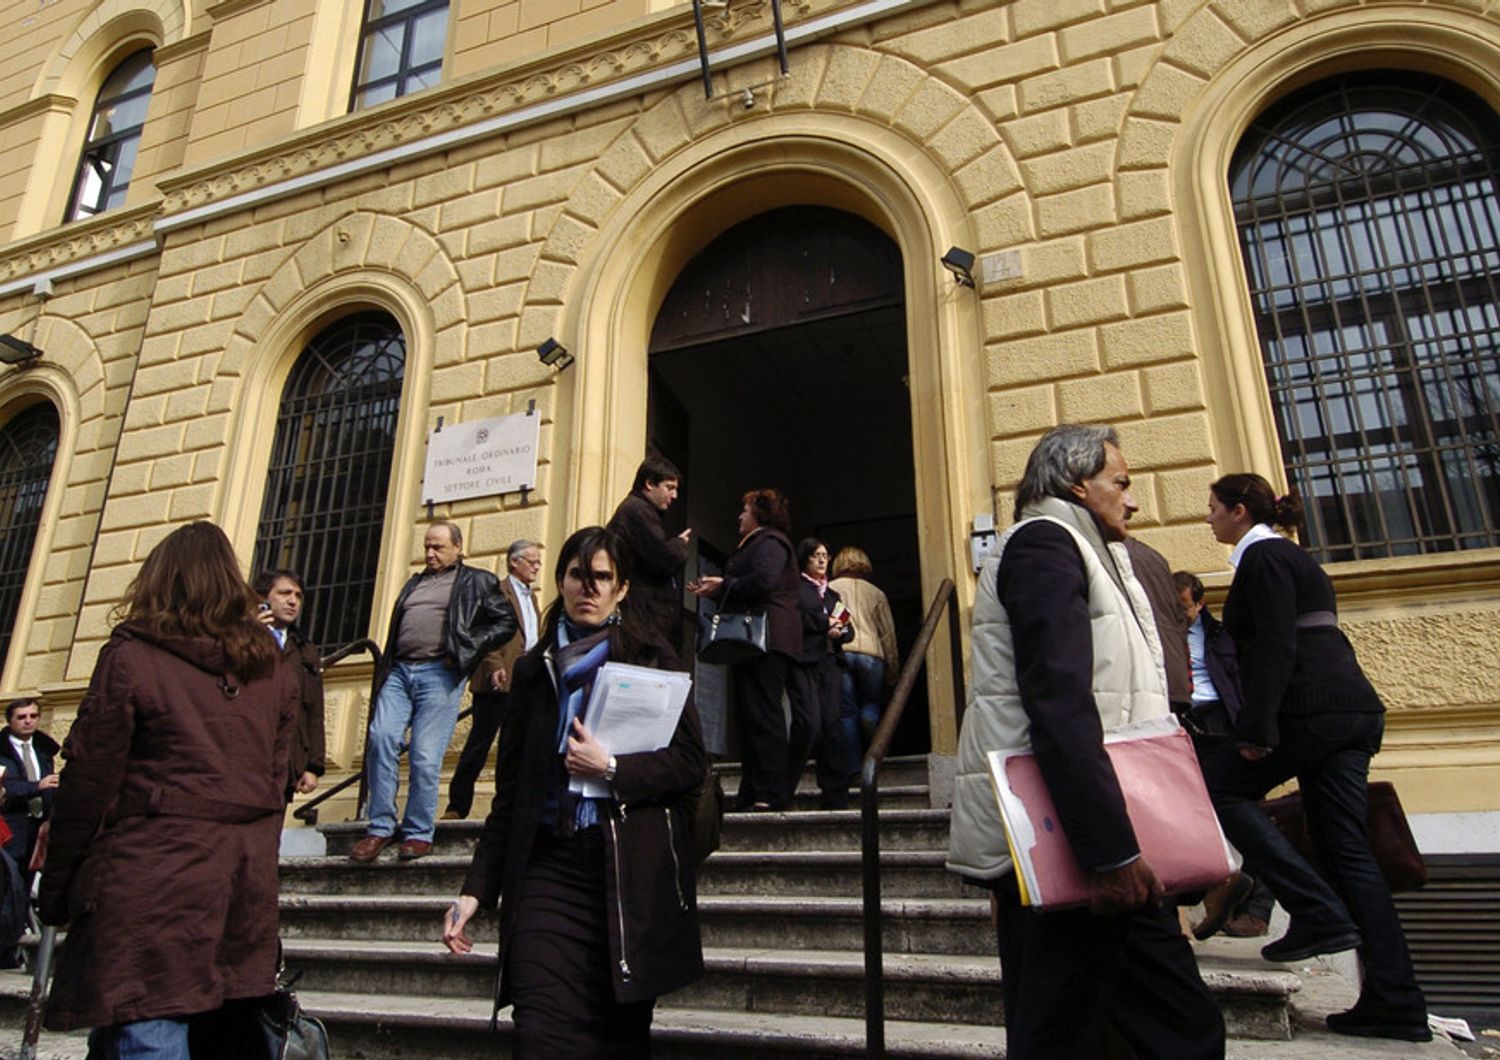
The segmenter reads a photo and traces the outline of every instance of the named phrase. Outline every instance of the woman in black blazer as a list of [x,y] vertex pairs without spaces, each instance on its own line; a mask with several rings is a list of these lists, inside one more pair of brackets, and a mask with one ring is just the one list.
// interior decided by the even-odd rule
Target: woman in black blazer
[[689,584],[691,592],[715,601],[722,612],[763,612],[767,618],[767,652],[752,660],[730,668],[740,723],[743,771],[736,807],[755,811],[782,810],[790,805],[792,792],[787,788],[788,738],[781,700],[802,641],[794,550],[788,537],[789,513],[786,499],[774,489],[759,489],[746,492],[738,521],[740,542],[725,564],[723,577],[704,577]]
[[[588,732],[581,720],[598,668],[608,660],[664,669],[680,669],[671,647],[621,605],[629,590],[630,554],[620,539],[600,526],[577,531],[563,544],[556,567],[557,598],[544,616],[542,639],[515,664],[507,723],[501,728],[494,799],[460,896],[444,921],[443,941],[454,954],[471,951],[466,925],[478,909],[500,903],[500,952],[497,1006],[513,1003],[516,1058],[649,1058],[654,999],[698,979],[702,971],[702,951],[696,910],[695,871],[679,801],[702,782],[708,766],[697,715],[690,697],[668,745],[656,751],[614,755]],[[585,798],[568,792],[570,776],[606,781],[609,798]]]
[[[1237,643],[1245,699],[1231,741],[1205,762],[1206,780],[1228,837],[1243,854],[1250,872],[1265,882],[1291,916],[1287,935],[1261,949],[1267,960],[1290,961],[1358,947],[1365,971],[1360,997],[1353,1009],[1327,1017],[1328,1028],[1338,1033],[1416,1041],[1430,1040],[1426,1011],[1388,885],[1372,853],[1366,827],[1368,770],[1383,737],[1383,704],[1361,670],[1349,641],[1338,626],[1334,588],[1322,568],[1306,551],[1273,528],[1293,529],[1301,522],[1301,501],[1293,494],[1278,498],[1263,477],[1232,473],[1211,485],[1207,520],[1219,542],[1234,546],[1229,561],[1237,569],[1223,611],[1223,625]],[[1257,806],[1272,787],[1297,777],[1310,832],[1324,876],[1306,862]]]

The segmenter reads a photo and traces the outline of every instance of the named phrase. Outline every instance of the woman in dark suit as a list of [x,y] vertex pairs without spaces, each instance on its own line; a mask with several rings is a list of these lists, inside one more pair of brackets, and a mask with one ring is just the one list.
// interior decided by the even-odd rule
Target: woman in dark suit
[[[1290,961],[1358,947],[1365,971],[1360,997],[1352,1009],[1326,1018],[1335,1033],[1418,1041],[1430,1040],[1426,1010],[1387,883],[1372,853],[1366,827],[1368,770],[1383,737],[1383,704],[1362,671],[1337,621],[1335,592],[1328,576],[1306,551],[1273,528],[1294,529],[1301,521],[1301,501],[1293,494],[1278,498],[1263,477],[1232,473],[1211,485],[1207,520],[1219,542],[1233,546],[1229,562],[1237,569],[1223,611],[1223,625],[1237,643],[1245,698],[1230,741],[1205,762],[1205,775],[1226,834],[1292,917],[1286,936],[1261,949],[1267,960]],[[1303,859],[1257,806],[1269,789],[1293,777],[1298,779],[1312,841],[1327,879]]]
[[743,772],[737,807],[757,811],[786,809],[792,801],[787,785],[788,737],[781,702],[790,669],[802,647],[801,622],[797,608],[797,572],[794,550],[788,537],[789,515],[786,499],[774,489],[757,489],[745,493],[737,525],[742,538],[725,565],[723,577],[704,577],[689,584],[690,591],[716,602],[721,612],[763,612],[767,618],[767,651],[753,660],[733,666],[731,672],[742,737]]
[[[516,1058],[648,1058],[655,997],[693,982],[703,970],[696,910],[695,871],[678,802],[702,782],[708,768],[696,711],[689,697],[670,743],[657,751],[615,755],[594,738],[580,720],[600,667],[608,660],[664,669],[680,668],[670,646],[622,605],[629,590],[630,553],[617,536],[599,526],[579,530],[563,544],[556,567],[557,598],[544,616],[542,638],[514,667],[509,720],[501,730],[494,799],[460,896],[444,922],[443,941],[454,954],[473,948],[465,927],[478,909],[500,903],[500,969],[497,1004],[513,1004]],[[568,792],[570,776],[606,781],[609,798],[586,798]]]
[[828,586],[827,571],[830,554],[825,543],[815,537],[801,540],[797,549],[799,570],[798,598],[803,644],[788,679],[788,698],[791,706],[790,751],[788,790],[794,794],[810,751],[816,747],[817,780],[820,791],[820,809],[846,809],[850,777],[856,770],[857,749],[849,747],[841,718],[842,672],[839,662],[840,646],[853,638],[853,630],[833,614],[845,615],[838,592]]

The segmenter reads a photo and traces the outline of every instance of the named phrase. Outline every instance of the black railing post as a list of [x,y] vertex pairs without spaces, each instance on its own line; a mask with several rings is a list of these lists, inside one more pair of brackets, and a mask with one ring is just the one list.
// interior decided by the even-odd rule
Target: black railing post
[[[861,794],[861,839],[862,901],[866,1006],[866,1056],[878,1060],[885,1056],[883,970],[883,933],[878,805],[878,774],[907,703],[926,662],[936,628],[946,613],[952,626],[957,626],[956,589],[951,579],[944,579],[922,624],[862,763],[860,782]],[[962,658],[958,662],[959,693],[962,698]]]

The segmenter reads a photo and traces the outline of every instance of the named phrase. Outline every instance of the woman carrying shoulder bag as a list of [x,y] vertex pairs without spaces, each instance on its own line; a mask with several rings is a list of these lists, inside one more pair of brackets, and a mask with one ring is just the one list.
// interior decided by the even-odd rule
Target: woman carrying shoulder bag
[[[695,868],[678,802],[702,782],[708,768],[697,713],[689,696],[669,745],[656,751],[613,755],[581,723],[595,679],[607,660],[670,670],[681,667],[666,642],[623,606],[629,587],[630,553],[617,536],[600,526],[577,531],[563,545],[556,566],[557,597],[544,616],[542,638],[516,665],[512,680],[509,720],[500,732],[495,797],[459,898],[444,921],[443,942],[458,955],[473,949],[465,928],[479,908],[500,904],[500,965],[497,1005],[513,1004],[516,1058],[635,1058],[651,1056],[650,1030],[656,996],[689,984],[702,973],[702,953],[696,909]],[[612,791],[609,798],[586,798],[568,792],[572,777],[604,780]]]

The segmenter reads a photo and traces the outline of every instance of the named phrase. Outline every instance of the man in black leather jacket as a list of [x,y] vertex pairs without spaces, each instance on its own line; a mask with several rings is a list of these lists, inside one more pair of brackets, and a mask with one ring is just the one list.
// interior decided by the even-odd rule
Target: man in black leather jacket
[[403,588],[392,611],[365,754],[369,828],[350,854],[353,860],[368,864],[397,839],[396,808],[400,748],[409,729],[410,760],[408,793],[400,831],[402,860],[421,858],[432,851],[441,764],[456,723],[464,683],[478,661],[513,636],[519,623],[494,574],[462,563],[462,533],[454,523],[440,522],[429,525],[424,538],[425,570],[411,578]]

